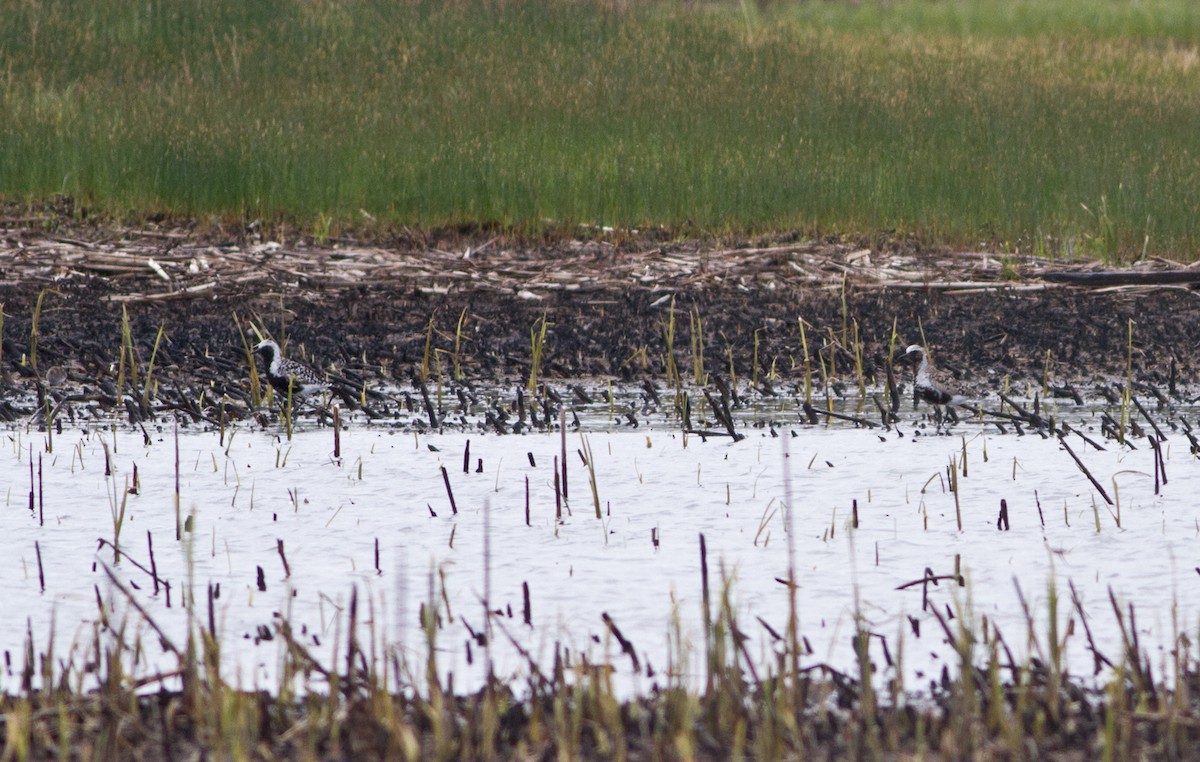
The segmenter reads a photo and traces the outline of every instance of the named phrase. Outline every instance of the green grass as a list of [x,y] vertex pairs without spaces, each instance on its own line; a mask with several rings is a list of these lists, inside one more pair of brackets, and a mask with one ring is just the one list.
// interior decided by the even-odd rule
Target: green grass
[[250,217],[337,228],[349,226],[495,224],[519,231],[574,230],[576,225],[665,226],[676,232],[717,233],[796,229],[854,234],[893,230],[958,245],[1000,244],[1016,251],[1131,258],[1147,252],[1184,256],[1200,243],[1200,129],[1200,9],[1186,0],[1017,2],[986,0],[781,4],[760,12],[753,3],[685,7],[658,2],[617,10],[592,2],[483,3],[301,2],[58,0],[9,8],[0,44],[0,194],[29,201],[60,193],[82,199],[105,215],[172,214],[211,218]]

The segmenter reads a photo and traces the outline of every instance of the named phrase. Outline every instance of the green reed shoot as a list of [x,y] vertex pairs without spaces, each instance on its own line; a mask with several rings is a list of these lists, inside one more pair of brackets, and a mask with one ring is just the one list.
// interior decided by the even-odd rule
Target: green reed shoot
[[233,319],[237,328],[246,359],[249,368],[251,399],[253,407],[258,408],[262,402],[262,392],[259,375],[253,352],[236,312],[233,312]]
[[436,309],[431,315],[427,325],[425,342],[419,376],[422,383],[426,383],[428,379],[430,368],[430,361],[432,350],[435,327]]
[[859,336],[859,327],[856,318],[852,323],[854,356],[855,358],[855,367],[859,390],[859,401],[858,406],[860,414],[864,406],[867,394],[864,368],[863,351],[863,345]]
[[731,345],[727,345],[727,351],[729,375],[730,380],[729,385],[732,392],[736,393],[737,387],[737,377],[734,359],[733,349]]
[[752,369],[751,370],[751,383],[754,388],[758,388],[758,374],[759,362],[760,336],[761,328],[755,328],[753,332]]
[[36,374],[38,370],[37,355],[39,331],[39,325],[43,302],[44,297],[49,289],[42,289],[39,293],[35,305],[31,322],[31,331],[30,366]]
[[602,519],[602,514],[598,490],[593,452],[589,441],[585,435],[581,434],[582,449],[588,471],[589,483],[593,499],[596,519]]
[[963,525],[959,489],[959,466],[956,456],[951,455],[950,462],[948,468],[949,488],[954,496],[955,504],[956,523],[958,531],[963,531]]
[[[694,309],[689,312],[691,332],[693,383],[700,387],[707,383],[707,375],[704,369],[704,345],[702,321],[698,311]],[[2,322],[0,322],[0,329],[2,329]]]
[[437,405],[437,409],[442,409],[443,405],[443,379],[442,356],[446,354],[445,350],[435,349],[433,354],[434,360],[436,377],[435,388],[435,397]]
[[1122,391],[1118,437],[1120,443],[1125,445],[1126,437],[1126,432],[1131,422],[1132,404],[1133,364],[1132,358],[1133,352],[1133,330],[1134,324],[1133,320],[1129,319],[1127,329],[1127,349],[1126,382]]
[[527,387],[528,392],[532,395],[537,394],[538,379],[544,351],[547,330],[552,323],[548,323],[547,316],[543,314],[533,325],[530,330],[531,348],[531,369]]
[[290,378],[287,387],[287,393],[284,408],[284,416],[287,440],[291,442],[293,435],[293,393],[295,384]]
[[[112,477],[112,490],[109,496],[110,512],[113,528],[113,539],[112,544],[114,564],[119,563],[121,558],[120,547],[120,537],[125,518],[127,501],[129,490],[128,477],[126,477],[124,488],[118,496],[118,486],[115,473]],[[102,441],[106,462],[111,456],[107,442]]]
[[[833,406],[832,402],[830,378],[823,354],[818,351],[817,357],[825,399],[827,410],[832,410]],[[827,415],[827,424],[831,418]]]
[[467,307],[464,307],[456,324],[453,355],[453,368],[454,380],[457,382],[462,380],[461,359],[462,344],[464,336],[463,331],[467,316]]
[[804,377],[804,396],[805,402],[811,405],[812,399],[812,374],[811,361],[806,334],[805,323],[804,318],[798,318],[798,323],[802,345]]
[[840,293],[842,317],[841,346],[848,346],[849,316],[847,294],[848,275],[843,273]]
[[678,390],[682,384],[674,354],[674,347],[676,320],[675,313],[675,297],[672,295],[668,312],[668,316],[662,325],[663,336],[666,347],[664,362],[666,377],[666,384],[670,387]]
[[837,340],[833,327],[828,327],[828,373],[831,378],[837,378],[837,367],[836,362],[837,348],[840,346]]
[[890,372],[889,377],[894,378],[894,360],[896,355],[899,338],[898,335],[898,316],[894,316],[889,341],[888,350],[886,358],[886,367]]
[[132,337],[132,333],[127,311],[123,304],[122,309],[121,334],[121,355],[119,364],[117,385],[118,393],[123,393],[125,380],[129,378],[131,387],[136,390],[139,385],[138,380],[136,357]]
[[156,356],[165,331],[165,323],[160,325],[146,372],[146,376],[141,397],[141,404],[144,409],[148,407],[151,389],[152,387]]

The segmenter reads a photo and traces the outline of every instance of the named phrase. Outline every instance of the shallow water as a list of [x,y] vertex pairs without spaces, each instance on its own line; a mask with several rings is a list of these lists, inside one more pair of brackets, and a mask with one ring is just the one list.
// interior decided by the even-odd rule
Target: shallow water
[[[426,648],[417,613],[432,589],[443,626],[437,637],[439,668],[461,689],[478,682],[487,655],[500,675],[528,672],[509,637],[545,666],[558,645],[613,663],[619,689],[632,694],[667,680],[672,622],[678,620],[692,647],[675,670],[697,686],[702,658],[700,536],[705,540],[714,602],[725,577],[752,655],[766,664],[775,644],[767,627],[786,632],[788,563],[796,565],[800,631],[814,651],[805,659],[855,672],[852,636],[856,615],[873,634],[871,653],[883,679],[891,674],[885,659],[903,654],[906,685],[917,692],[956,658],[932,612],[922,610],[922,585],[897,590],[925,574],[952,575],[958,557],[966,586],[944,580],[927,588],[930,608],[1000,631],[1018,658],[1026,651],[1024,600],[1045,649],[1051,587],[1057,590],[1061,638],[1073,613],[1068,583],[1074,583],[1098,649],[1118,663],[1122,643],[1108,595],[1136,608],[1138,634],[1154,668],[1161,669],[1177,634],[1197,627],[1200,468],[1179,434],[1162,445],[1169,481],[1156,496],[1152,448],[1095,450],[1076,436],[1067,441],[1119,507],[1118,516],[1054,438],[997,434],[994,427],[963,423],[940,437],[907,422],[889,429],[812,426],[748,429],[744,441],[688,436],[647,419],[637,430],[605,426],[598,415],[586,433],[566,433],[567,499],[556,518],[555,459],[564,452],[561,434],[412,433],[349,421],[335,459],[332,429],[298,430],[290,442],[280,430],[179,431],[179,517],[191,527],[176,541],[176,439],[172,429],[99,428],[57,434],[48,453],[46,433],[12,429],[0,454],[0,484],[6,484],[0,559],[10,616],[0,619],[0,647],[13,658],[0,688],[14,688],[28,628],[39,651],[47,651],[52,625],[56,659],[66,659],[71,645],[86,646],[100,618],[98,594],[113,624],[124,613],[154,643],[142,618],[104,572],[105,564],[175,644],[183,645],[188,619],[181,593],[192,590],[197,620],[206,626],[210,585],[227,676],[246,688],[274,687],[281,640],[269,638],[283,615],[315,655],[329,662],[340,639],[343,656],[349,592],[359,590],[359,641],[396,649],[418,671]],[[1067,641],[1067,664],[1075,674],[1090,675],[1094,664],[1078,621]],[[470,635],[485,631],[484,598],[499,615],[489,655]],[[149,645],[143,675],[174,667],[173,658]],[[609,634],[606,613],[637,650],[638,670]],[[121,500],[127,501],[119,543],[128,556],[115,564],[110,542]],[[580,451],[591,448],[600,518]],[[158,574],[173,586],[155,593],[150,565],[149,537]],[[1001,498],[1007,502],[1012,531],[996,530]],[[790,489],[794,532],[790,552],[784,499]],[[947,476],[952,460],[959,475],[958,507]],[[531,625],[523,624],[523,584],[528,584]]]

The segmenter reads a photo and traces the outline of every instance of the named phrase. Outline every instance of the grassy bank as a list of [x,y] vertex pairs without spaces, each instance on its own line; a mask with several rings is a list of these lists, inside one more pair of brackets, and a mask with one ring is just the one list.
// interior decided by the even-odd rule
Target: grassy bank
[[676,231],[710,233],[795,228],[847,233],[897,230],[963,246],[985,241],[1020,251],[1130,258],[1149,252],[1186,258],[1200,240],[1199,188],[1200,9],[1183,0],[1028,3],[978,0],[876,4],[807,3],[759,10],[751,3],[684,8],[670,2],[616,10],[588,2],[493,3],[143,2],[62,0],[12,8],[0,34],[0,193],[19,200],[71,194],[114,216],[142,213],[293,220],[321,232],[346,225],[497,223],[520,231],[598,225],[665,225]]

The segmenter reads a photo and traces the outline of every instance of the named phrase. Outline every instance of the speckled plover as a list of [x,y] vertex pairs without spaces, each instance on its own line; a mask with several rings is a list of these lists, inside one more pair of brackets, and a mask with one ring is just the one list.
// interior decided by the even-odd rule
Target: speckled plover
[[293,399],[300,400],[327,390],[328,385],[320,373],[308,365],[283,357],[278,344],[270,340],[264,340],[254,348],[261,356],[266,369],[265,376],[270,384],[285,400],[290,388]]
[[915,375],[914,397],[936,407],[945,406],[951,407],[960,406],[970,408],[970,406],[962,404],[969,400],[954,379],[936,368],[930,359],[928,353],[922,346],[914,344],[906,347],[904,359],[919,360]]

